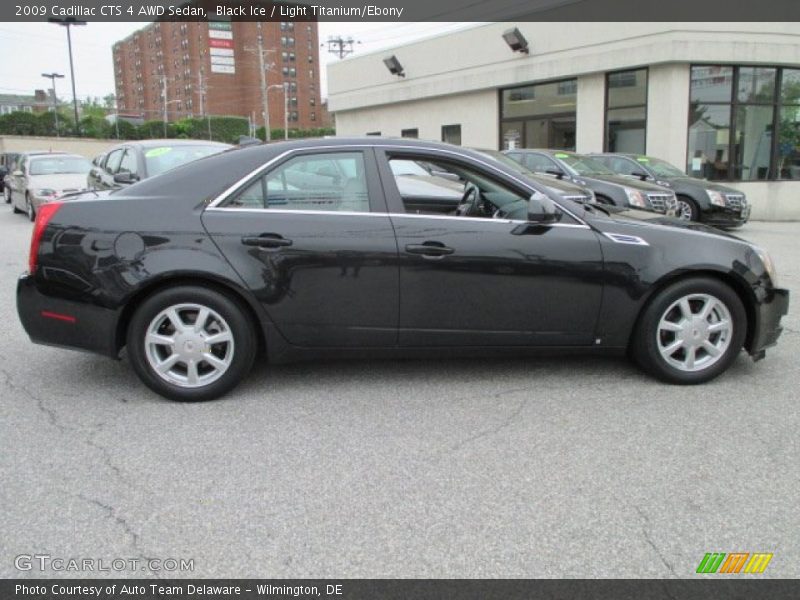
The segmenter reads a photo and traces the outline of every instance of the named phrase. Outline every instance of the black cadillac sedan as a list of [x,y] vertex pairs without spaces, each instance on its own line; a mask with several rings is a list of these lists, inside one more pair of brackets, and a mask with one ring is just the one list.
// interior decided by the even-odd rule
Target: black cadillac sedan
[[596,161],[601,163],[616,173],[655,183],[673,189],[678,199],[678,216],[684,220],[699,221],[723,228],[736,228],[746,223],[750,215],[750,207],[743,192],[719,183],[691,177],[673,165],[659,158],[633,154],[609,153],[590,156]]
[[[208,400],[226,393],[247,375],[257,354],[274,363],[316,357],[432,357],[565,351],[628,352],[642,367],[663,381],[686,384],[706,382],[728,369],[743,347],[757,360],[778,339],[789,293],[777,287],[772,261],[763,250],[715,230],[649,212],[609,209],[548,194],[547,188],[483,154],[444,144],[374,138],[311,140],[246,147],[207,157],[109,194],[85,193],[76,199],[42,205],[33,230],[29,269],[18,281],[17,302],[20,319],[32,340],[119,357],[123,348],[145,385],[174,400]],[[458,206],[405,198],[392,168],[393,160],[426,162],[464,185]]]

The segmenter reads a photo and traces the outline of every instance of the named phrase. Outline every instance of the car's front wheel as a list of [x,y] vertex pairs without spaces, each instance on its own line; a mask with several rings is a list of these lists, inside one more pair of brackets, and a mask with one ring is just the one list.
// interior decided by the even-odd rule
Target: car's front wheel
[[697,204],[692,199],[685,196],[678,196],[677,201],[678,199],[677,215],[681,220],[690,221],[698,221],[700,216],[700,212]]
[[147,299],[136,311],[129,325],[127,337],[128,352],[132,366],[144,383],[159,394],[177,401],[203,401],[218,398],[232,389],[247,375],[253,363],[257,347],[254,327],[240,303],[224,294],[209,289],[192,286],[180,286],[159,292]]
[[637,326],[632,343],[632,356],[646,371],[667,382],[681,384],[694,384],[709,381],[725,371],[739,354],[745,339],[747,324],[746,310],[737,294],[725,283],[711,278],[691,278],[672,284],[657,294],[644,311]]

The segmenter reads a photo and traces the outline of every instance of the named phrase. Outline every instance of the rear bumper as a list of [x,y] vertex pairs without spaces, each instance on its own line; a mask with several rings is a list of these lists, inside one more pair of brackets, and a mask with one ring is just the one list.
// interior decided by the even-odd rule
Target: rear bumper
[[76,302],[43,294],[36,287],[32,277],[26,273],[19,278],[17,288],[17,311],[23,327],[33,342],[96,353],[116,358],[118,354],[115,341],[118,316],[117,311],[81,302]]
[[785,289],[772,289],[765,300],[757,306],[756,327],[748,351],[758,359],[765,349],[775,345],[783,330],[780,324],[781,318],[788,312],[789,298],[789,291]]

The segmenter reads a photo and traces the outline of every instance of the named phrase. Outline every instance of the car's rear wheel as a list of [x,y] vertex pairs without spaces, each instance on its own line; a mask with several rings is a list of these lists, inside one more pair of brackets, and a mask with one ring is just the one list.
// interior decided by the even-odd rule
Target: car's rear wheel
[[646,371],[667,382],[681,384],[694,384],[709,381],[725,371],[739,354],[746,335],[747,321],[745,309],[737,294],[723,282],[709,278],[691,278],[672,284],[657,294],[644,311],[637,326],[632,343],[632,356]]
[[690,221],[698,221],[700,215],[698,206],[692,199],[685,196],[678,196],[678,202],[677,215],[681,220]]
[[254,327],[240,303],[224,294],[209,289],[192,286],[180,286],[159,292],[147,299],[136,311],[129,325],[127,337],[128,352],[132,366],[144,383],[159,394],[177,401],[202,401],[218,398],[232,389],[247,375],[253,363],[257,347]]
[[36,213],[32,200],[29,194],[26,193],[26,203],[27,215],[30,221],[33,222],[35,221]]

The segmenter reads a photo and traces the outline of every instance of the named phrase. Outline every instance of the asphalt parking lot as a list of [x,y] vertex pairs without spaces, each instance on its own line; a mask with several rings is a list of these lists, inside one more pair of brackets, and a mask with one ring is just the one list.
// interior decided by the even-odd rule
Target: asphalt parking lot
[[15,557],[23,554],[110,560],[142,557],[194,559],[194,572],[123,572],[98,575],[232,577],[691,577],[706,552],[772,552],[773,560],[762,577],[800,577],[800,458],[798,397],[800,341],[800,223],[751,223],[739,234],[767,248],[775,257],[782,284],[794,294],[781,343],[756,365],[743,354],[728,373],[711,384],[689,388],[657,384],[622,359],[576,358],[426,362],[330,363],[258,368],[244,384],[220,402],[181,405],[161,399],[140,385],[127,362],[30,344],[15,314],[15,280],[26,264],[31,224],[0,205],[0,316],[4,323],[0,351],[0,577],[86,576],[92,573],[16,570]]

